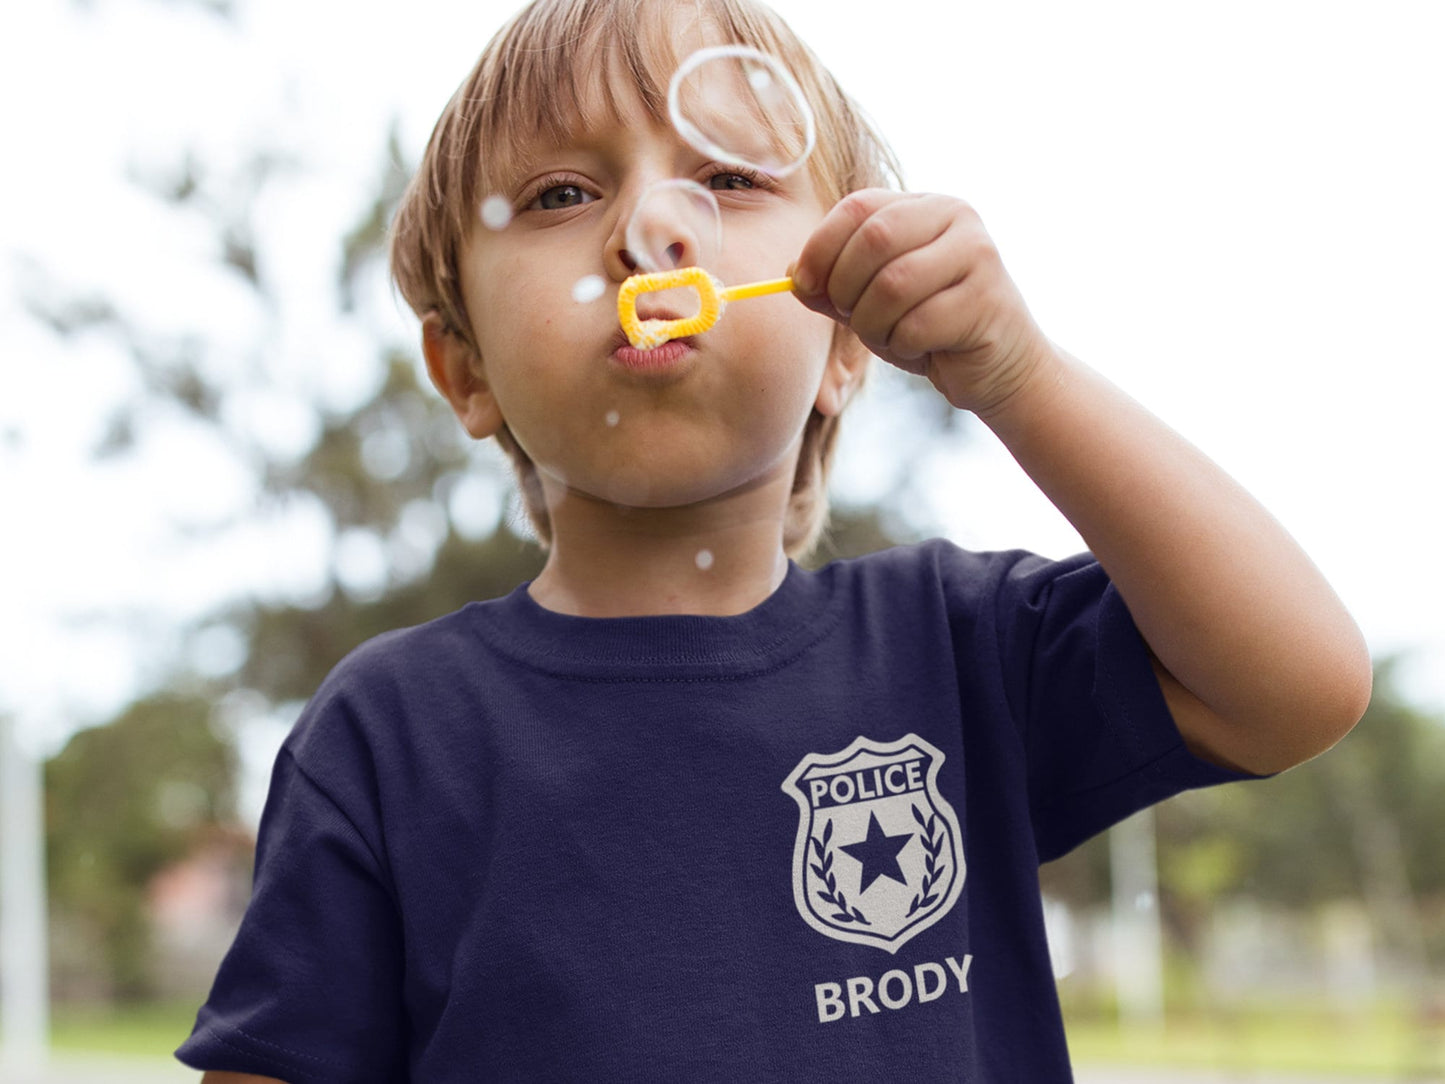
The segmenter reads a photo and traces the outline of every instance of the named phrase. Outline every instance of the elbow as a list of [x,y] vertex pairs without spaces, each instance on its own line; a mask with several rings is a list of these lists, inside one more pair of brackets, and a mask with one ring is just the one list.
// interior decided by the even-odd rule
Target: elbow
[[1349,734],[1367,712],[1373,689],[1373,666],[1363,639],[1347,649],[1333,653],[1317,667],[1308,688],[1302,691],[1288,717],[1294,719],[1294,725],[1282,728],[1281,739],[1265,759],[1268,771],[1259,774],[1273,774],[1306,762],[1328,751]]
[[1321,655],[1292,682],[1276,680],[1270,694],[1237,706],[1237,711],[1216,713],[1191,696],[1168,697],[1186,743],[1197,756],[1231,769],[1259,776],[1274,775],[1309,761],[1332,748],[1349,733],[1365,714],[1372,693],[1373,669],[1362,640],[1357,647]]
[[1357,646],[1339,668],[1333,683],[1332,714],[1337,728],[1331,741],[1324,748],[1329,748],[1346,736],[1367,712],[1373,692],[1373,664],[1363,638],[1359,638]]

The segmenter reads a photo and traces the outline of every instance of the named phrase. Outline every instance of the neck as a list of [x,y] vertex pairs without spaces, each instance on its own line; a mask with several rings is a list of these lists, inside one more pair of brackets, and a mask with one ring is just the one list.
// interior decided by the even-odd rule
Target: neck
[[685,614],[728,616],[744,613],[766,600],[784,579],[789,565],[782,546],[785,495],[754,491],[717,505],[661,509],[624,508],[576,495],[550,508],[554,540],[544,569],[530,587],[532,598],[545,608],[578,616],[607,617]]

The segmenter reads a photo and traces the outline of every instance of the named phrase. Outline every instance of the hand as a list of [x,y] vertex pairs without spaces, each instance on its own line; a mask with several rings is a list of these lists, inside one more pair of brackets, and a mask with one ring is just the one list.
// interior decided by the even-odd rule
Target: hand
[[986,416],[997,409],[1053,355],[1053,348],[1033,320],[976,213],[966,204],[951,197],[870,189],[851,193],[826,215],[791,270],[797,296],[808,307],[846,324],[872,352],[906,371],[926,376],[954,406]]

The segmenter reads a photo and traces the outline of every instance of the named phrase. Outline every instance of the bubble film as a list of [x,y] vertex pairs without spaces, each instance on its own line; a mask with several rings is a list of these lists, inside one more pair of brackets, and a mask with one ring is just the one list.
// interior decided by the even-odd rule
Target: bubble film
[[669,112],[674,127],[687,142],[708,157],[735,164],[751,166],[774,176],[784,176],[800,168],[816,142],[814,116],[797,82],[779,61],[747,46],[729,45],[705,48],[690,55],[673,76],[669,88]]
[[687,266],[705,266],[715,261],[721,246],[721,217],[716,199],[712,192],[694,181],[675,178],[654,183],[644,190],[632,212],[625,234],[625,245],[637,266],[635,270],[646,273],[668,271]]

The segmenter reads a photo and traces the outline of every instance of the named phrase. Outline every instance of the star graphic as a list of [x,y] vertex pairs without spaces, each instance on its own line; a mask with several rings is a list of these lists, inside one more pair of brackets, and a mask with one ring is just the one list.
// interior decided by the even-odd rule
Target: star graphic
[[898,835],[887,835],[878,822],[875,814],[871,812],[866,836],[863,840],[850,844],[839,844],[839,848],[859,862],[863,867],[859,891],[860,895],[868,890],[878,877],[886,876],[906,886],[906,878],[897,857],[913,838],[915,833],[908,832]]

